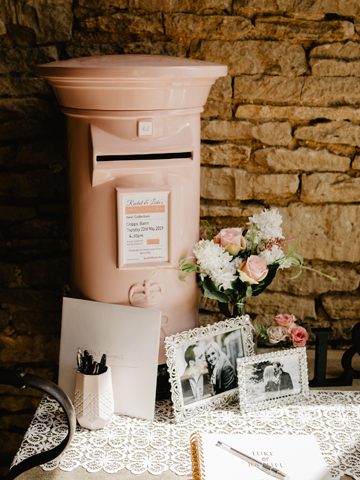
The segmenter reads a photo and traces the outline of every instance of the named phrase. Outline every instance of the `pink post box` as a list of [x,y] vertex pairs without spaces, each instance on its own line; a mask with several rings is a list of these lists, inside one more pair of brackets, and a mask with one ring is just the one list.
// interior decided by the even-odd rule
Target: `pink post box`
[[165,336],[193,328],[198,324],[198,292],[195,280],[189,285],[179,281],[176,269],[180,258],[191,256],[194,245],[198,240],[199,224],[200,168],[200,116],[212,85],[218,77],[226,76],[227,66],[200,61],[172,57],[139,55],[119,55],[72,59],[38,66],[38,74],[48,79],[67,118],[72,226],[72,286],[74,296],[97,301],[162,310],[162,319],[159,364],[165,363],[163,340]]

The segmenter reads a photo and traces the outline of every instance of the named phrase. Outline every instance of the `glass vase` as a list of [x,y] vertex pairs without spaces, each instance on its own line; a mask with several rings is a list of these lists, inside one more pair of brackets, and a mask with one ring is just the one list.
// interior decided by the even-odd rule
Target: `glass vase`
[[245,315],[245,300],[241,301],[243,302],[239,302],[234,304],[230,304],[229,307],[231,314],[232,318]]

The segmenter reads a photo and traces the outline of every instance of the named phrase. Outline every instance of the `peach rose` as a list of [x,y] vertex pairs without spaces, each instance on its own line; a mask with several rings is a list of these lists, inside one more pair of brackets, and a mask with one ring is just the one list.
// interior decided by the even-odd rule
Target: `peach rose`
[[304,347],[308,339],[308,334],[305,328],[304,328],[300,326],[296,326],[292,328],[291,327],[289,334],[291,340],[294,344],[295,346],[300,347]]
[[288,334],[289,333],[287,328],[280,326],[272,326],[268,328],[267,333],[269,340],[270,343],[275,344],[279,342],[285,338]]
[[242,250],[246,249],[246,241],[242,234],[242,228],[228,228],[226,229],[222,229],[214,238],[214,243],[220,244],[227,251],[232,255],[235,256]]
[[252,284],[257,284],[267,276],[268,272],[268,268],[265,261],[260,257],[255,255],[251,255],[248,259],[241,264],[238,269],[240,280],[251,285]]
[[277,324],[281,326],[288,327],[292,325],[292,324],[296,322],[296,319],[294,315],[288,314],[280,314],[275,317],[274,320]]

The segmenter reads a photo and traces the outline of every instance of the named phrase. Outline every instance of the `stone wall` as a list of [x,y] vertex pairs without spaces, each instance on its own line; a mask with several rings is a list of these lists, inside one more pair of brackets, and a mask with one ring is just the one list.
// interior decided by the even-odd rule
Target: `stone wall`
[[[201,214],[214,227],[243,226],[249,216],[265,207],[276,206],[284,217],[283,229],[286,236],[301,236],[300,252],[308,264],[340,279],[336,285],[308,270],[297,280],[289,280],[289,271],[279,275],[269,289],[259,297],[249,300],[246,308],[256,322],[269,321],[274,314],[290,312],[308,321],[309,325],[330,326],[335,330],[331,346],[344,347],[349,341],[351,327],[358,321],[360,268],[360,77],[360,4],[357,0],[155,0],[6,0],[0,6],[0,362],[4,367],[23,369],[51,379],[56,374],[59,345],[61,298],[69,292],[68,211],[65,122],[52,91],[46,81],[35,76],[35,65],[61,59],[91,55],[142,53],[187,57],[224,63],[229,66],[229,76],[219,80],[213,88],[202,116],[202,149]],[[0,393],[0,444],[3,474],[17,448],[40,397],[33,391],[18,391],[2,386]],[[201,299],[201,322],[213,322],[221,317],[212,301]]]

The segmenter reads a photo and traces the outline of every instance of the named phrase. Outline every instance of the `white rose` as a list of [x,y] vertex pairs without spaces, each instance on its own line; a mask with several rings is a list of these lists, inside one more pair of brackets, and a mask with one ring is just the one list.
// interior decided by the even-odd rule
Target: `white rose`
[[273,344],[275,344],[279,342],[285,338],[288,334],[289,333],[287,328],[286,327],[278,326],[272,326],[268,328],[267,333],[269,338],[269,342]]

